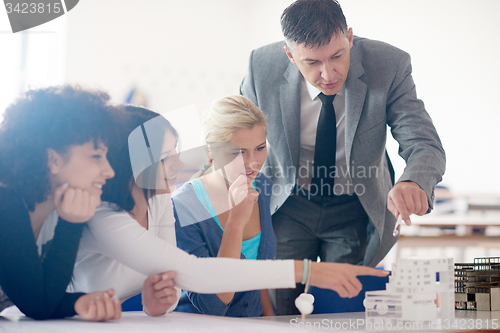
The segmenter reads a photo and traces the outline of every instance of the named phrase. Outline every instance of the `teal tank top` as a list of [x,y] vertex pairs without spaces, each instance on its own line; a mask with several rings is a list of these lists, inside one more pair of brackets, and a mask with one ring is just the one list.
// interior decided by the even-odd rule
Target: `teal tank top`
[[[219,221],[213,205],[212,205],[207,192],[201,180],[199,179],[195,179],[188,182],[193,186],[196,196],[200,202],[204,207],[210,214],[214,220],[222,230],[224,230]],[[242,254],[248,259],[257,259],[261,236],[261,231],[256,236],[242,242]]]

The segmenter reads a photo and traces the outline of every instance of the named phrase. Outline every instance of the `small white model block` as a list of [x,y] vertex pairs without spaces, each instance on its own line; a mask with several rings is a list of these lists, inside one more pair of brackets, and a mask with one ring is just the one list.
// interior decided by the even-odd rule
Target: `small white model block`
[[[376,323],[390,323],[395,326],[398,322],[412,321],[429,322],[439,318],[446,319],[454,317],[454,303],[455,299],[454,286],[454,264],[452,258],[438,259],[406,258],[398,261],[393,267],[392,273],[386,286],[386,290],[366,292],[364,303],[367,322]],[[438,316],[437,300],[440,300],[440,315]],[[437,273],[439,273],[439,281],[437,281]]]

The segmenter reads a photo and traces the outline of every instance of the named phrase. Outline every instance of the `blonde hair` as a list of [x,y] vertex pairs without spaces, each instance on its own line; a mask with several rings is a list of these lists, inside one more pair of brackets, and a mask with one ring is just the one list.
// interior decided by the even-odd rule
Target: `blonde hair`
[[[251,129],[256,125],[264,126],[267,129],[265,117],[261,110],[251,101],[246,97],[239,95],[231,95],[215,100],[207,110],[202,114],[202,124],[203,138],[207,144],[219,142],[229,142],[234,132],[241,129]],[[195,174],[192,178],[196,178],[202,176],[212,165],[212,161],[208,161],[199,172]]]

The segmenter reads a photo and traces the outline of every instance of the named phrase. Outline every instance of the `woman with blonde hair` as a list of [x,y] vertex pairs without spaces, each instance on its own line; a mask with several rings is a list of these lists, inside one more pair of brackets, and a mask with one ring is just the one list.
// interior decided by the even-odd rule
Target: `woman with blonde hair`
[[[214,101],[209,109],[205,112],[203,120],[203,135],[209,151],[209,160],[194,179],[179,189],[172,198],[177,216],[176,230],[178,247],[199,257],[221,257],[241,259],[274,259],[276,250],[276,241],[272,226],[270,210],[270,196],[271,180],[259,171],[266,158],[266,124],[264,116],[259,108],[244,96],[229,96]],[[176,311],[238,317],[273,315],[272,309],[267,290],[255,290],[236,293],[200,294],[188,291],[184,291]]]

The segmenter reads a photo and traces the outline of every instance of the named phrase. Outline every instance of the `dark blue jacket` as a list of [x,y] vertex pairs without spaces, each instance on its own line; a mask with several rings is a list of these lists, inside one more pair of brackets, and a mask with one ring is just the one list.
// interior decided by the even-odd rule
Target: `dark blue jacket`
[[[187,252],[200,257],[217,257],[223,234],[223,231],[198,200],[190,184],[186,183],[176,191],[172,197],[176,222],[177,246]],[[184,290],[175,311],[193,313],[237,317],[245,317],[260,316],[262,312],[260,290],[240,292],[235,293],[233,300],[226,306],[215,294],[199,294]],[[276,241],[272,225],[270,210],[270,197],[272,185],[270,179],[263,174],[259,174],[255,181],[256,189],[259,193],[259,203],[261,223],[261,238],[257,259],[274,259],[276,251]],[[240,259],[245,259],[242,253]]]

